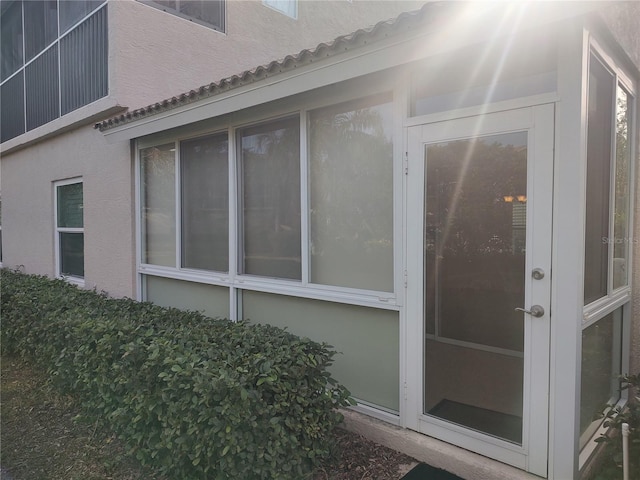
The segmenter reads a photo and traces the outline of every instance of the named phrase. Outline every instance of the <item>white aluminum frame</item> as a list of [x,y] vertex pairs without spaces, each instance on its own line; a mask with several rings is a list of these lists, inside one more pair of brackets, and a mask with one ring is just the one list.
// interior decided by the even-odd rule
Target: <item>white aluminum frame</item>
[[[636,191],[636,171],[637,145],[637,91],[635,82],[625,74],[620,62],[595,38],[593,33],[587,32],[589,36],[585,44],[586,55],[590,62],[591,54],[596,56],[605,69],[611,73],[614,81],[612,123],[609,206],[609,228],[608,237],[613,239],[614,231],[615,191],[615,177],[617,165],[616,140],[617,89],[622,87],[628,95],[629,123],[627,129],[630,152],[629,176],[630,180],[627,210],[629,221],[627,227],[627,239],[632,237],[634,229],[634,202]],[[633,268],[633,253],[632,242],[629,242],[627,253],[628,257],[627,284],[613,289],[613,265],[614,243],[608,242],[608,275],[606,295],[583,307],[581,332],[593,325],[617,309],[622,309],[620,326],[614,325],[614,338],[621,338],[622,342],[621,348],[613,350],[612,362],[620,361],[621,374],[629,371],[630,360],[631,311]],[[597,444],[593,440],[608,430],[602,425],[604,418],[599,427],[594,430],[589,441],[578,452],[578,469],[582,469],[597,450]],[[626,404],[629,397],[628,390],[622,390],[618,398],[610,398],[608,403],[620,407]],[[581,369],[581,360],[577,364],[577,378],[580,379]],[[580,398],[579,392],[575,407],[579,412]],[[588,93],[588,74],[586,74],[587,88]],[[580,353],[583,346],[580,341]],[[586,125],[584,137],[586,142]],[[586,192],[583,201],[586,202]]]
[[[136,140],[135,166],[136,188],[136,240],[137,274],[142,275],[153,275],[226,287],[230,288],[230,319],[236,321],[241,317],[238,304],[233,297],[235,291],[243,289],[341,303],[399,311],[404,302],[404,295],[400,294],[403,285],[400,264],[397,259],[402,257],[402,163],[398,161],[402,156],[402,121],[405,110],[404,105],[394,91],[398,82],[394,82],[385,81],[374,87],[367,86],[356,93],[338,92],[329,99],[325,96],[311,99],[293,107],[284,105],[279,109],[257,109],[257,114],[247,114],[196,132],[192,131],[155,135],[147,139]],[[314,109],[385,92],[392,92],[395,118],[393,179],[394,185],[394,258],[396,262],[393,274],[394,292],[383,292],[329,285],[314,284],[309,281],[308,224],[308,148],[306,135],[308,127],[308,112]],[[296,280],[271,278],[239,273],[238,262],[241,254],[239,242],[241,237],[239,163],[236,158],[237,146],[237,131],[241,128],[296,115],[300,118],[301,204],[302,280]],[[229,273],[181,268],[180,223],[180,178],[179,149],[180,141],[207,135],[220,134],[228,131],[229,147],[229,208],[230,212],[229,239]],[[175,143],[176,157],[175,169],[176,173],[176,268],[143,263],[143,243],[144,227],[141,217],[142,195],[140,171],[140,150],[151,146]],[[138,281],[138,299],[142,300],[144,296],[142,281]]]
[[[408,143],[409,166],[413,175],[408,179],[407,200],[413,218],[423,219],[424,191],[424,146],[429,143],[514,131],[528,131],[527,189],[528,204],[527,221],[527,272],[538,266],[549,274],[544,279],[533,281],[529,275],[525,279],[525,308],[534,303],[543,305],[547,313],[541,319],[525,315],[523,419],[523,437],[521,446],[423,414],[424,360],[423,281],[423,249],[422,220],[417,221],[407,231],[407,254],[413,261],[407,264],[408,276],[407,303],[407,329],[409,340],[407,347],[407,361],[412,367],[407,377],[406,423],[409,428],[433,435],[446,441],[542,476],[547,476],[547,450],[548,432],[546,419],[548,415],[548,374],[549,356],[551,247],[552,231],[548,220],[551,214],[553,196],[552,191],[554,116],[554,104],[549,104],[486,114],[440,122],[410,127]],[[486,347],[481,349],[503,353],[502,349]]]
[[[68,179],[53,182],[53,203],[54,213],[53,217],[54,221],[54,251],[55,273],[56,278],[60,278],[84,288],[85,282],[85,278],[76,276],[67,275],[63,275],[60,270],[61,266],[60,253],[60,233],[82,233],[84,236],[84,217],[83,219],[83,228],[58,227],[58,188],[62,186],[70,185],[79,183],[83,185],[83,205],[84,203],[84,183],[82,177],[76,177]],[[83,263],[84,261],[84,252],[83,254]]]
[[[102,3],[80,19],[70,27],[63,33],[61,33],[60,24],[60,10],[58,5],[57,12],[57,22],[58,34],[55,40],[50,43],[31,59],[25,62],[24,59],[25,46],[24,21],[24,6],[22,6],[22,38],[23,60],[22,66],[2,81],[0,85],[3,85],[15,76],[19,75],[23,71],[23,102],[24,122],[24,134],[32,130],[27,129],[26,101],[26,68],[53,47],[57,46],[58,51],[57,60],[57,66],[58,80],[61,78],[61,58],[60,44],[61,40],[72,32],[78,26],[108,3],[108,0],[103,0]],[[58,81],[58,115],[48,123],[64,116],[62,113],[62,89],[61,82]],[[110,80],[110,76],[107,75],[107,97],[111,89]],[[105,97],[101,97],[83,106],[89,105]]]

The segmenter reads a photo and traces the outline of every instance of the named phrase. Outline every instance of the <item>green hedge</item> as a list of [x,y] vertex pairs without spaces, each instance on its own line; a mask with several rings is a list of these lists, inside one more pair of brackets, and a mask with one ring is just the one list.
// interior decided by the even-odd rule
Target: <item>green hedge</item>
[[26,356],[49,372],[57,386],[79,399],[87,413],[112,429],[127,443],[140,461],[175,479],[304,479],[321,458],[328,455],[330,444],[329,432],[343,419],[335,407],[348,405],[349,391],[334,382],[327,370],[334,354],[327,345],[300,338],[275,327],[208,318],[198,313],[164,308],[127,299],[112,299],[103,294],[79,289],[65,282],[3,269],[1,275],[2,346],[5,352]]

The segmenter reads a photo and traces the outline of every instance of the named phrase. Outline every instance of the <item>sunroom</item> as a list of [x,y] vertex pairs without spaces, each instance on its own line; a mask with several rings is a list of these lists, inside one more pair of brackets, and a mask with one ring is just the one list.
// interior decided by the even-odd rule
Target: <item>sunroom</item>
[[638,336],[638,320],[632,320],[632,274],[634,190],[637,161],[637,69],[594,13],[577,6],[502,4],[470,9],[458,4],[427,4],[423,9],[248,72],[98,124],[110,142],[134,140],[138,299],[204,312],[210,316],[269,323],[334,346],[339,352],[332,374],[350,389],[358,405],[347,419],[364,429],[391,428],[408,439],[428,438],[425,448],[408,452],[469,479],[474,471],[500,478],[580,478],[592,459],[602,422],[591,420],[610,403],[625,403],[615,376],[632,368],[631,336]]

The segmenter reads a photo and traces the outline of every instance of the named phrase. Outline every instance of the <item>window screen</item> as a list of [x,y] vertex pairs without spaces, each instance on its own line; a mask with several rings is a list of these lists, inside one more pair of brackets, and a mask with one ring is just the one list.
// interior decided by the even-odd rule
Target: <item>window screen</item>
[[180,148],[182,211],[182,267],[227,272],[229,268],[228,261],[229,215],[228,192],[228,137],[226,133],[181,142]]
[[393,143],[392,137],[393,111],[390,94],[313,111],[310,115],[310,253],[311,282],[317,283],[389,292],[393,291]]
[[301,279],[300,175],[300,141],[299,120],[297,116],[244,129],[239,132],[239,146],[241,171],[242,213],[242,252],[240,269],[242,273],[281,278]]
[[27,62],[32,59],[58,38],[58,1],[28,1],[24,2],[25,53],[25,61]]
[[23,54],[22,6],[22,2],[18,1],[2,1],[0,6],[1,64],[1,80],[3,81],[22,66],[24,61]]

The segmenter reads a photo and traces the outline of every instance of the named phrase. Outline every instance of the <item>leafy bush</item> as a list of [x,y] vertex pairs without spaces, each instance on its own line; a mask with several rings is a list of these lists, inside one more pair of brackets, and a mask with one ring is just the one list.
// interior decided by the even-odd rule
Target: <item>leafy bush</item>
[[208,318],[198,313],[164,308],[127,299],[112,299],[103,294],[79,289],[63,281],[28,275],[4,269],[1,273],[2,346],[5,351],[28,357],[47,370],[59,388],[76,396],[89,414],[114,430],[128,445],[142,463],[156,467],[162,473],[177,479],[301,479],[308,475],[318,460],[330,452],[328,432],[343,419],[335,407],[348,405],[349,392],[333,380],[327,371],[334,353],[329,346],[302,339],[275,327]]
[[616,480],[622,477],[622,464],[623,460],[621,431],[623,423],[627,423],[629,427],[629,478],[640,478],[640,373],[633,375],[625,375],[621,377],[621,388],[629,390],[630,403],[624,407],[610,405],[610,409],[606,412],[603,426],[613,428],[613,435],[603,434],[594,441],[605,444],[604,459],[599,471],[594,476],[594,480]]

